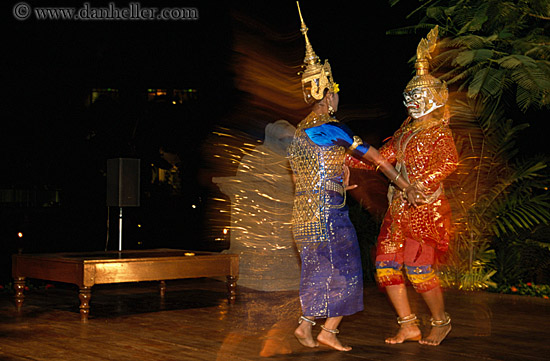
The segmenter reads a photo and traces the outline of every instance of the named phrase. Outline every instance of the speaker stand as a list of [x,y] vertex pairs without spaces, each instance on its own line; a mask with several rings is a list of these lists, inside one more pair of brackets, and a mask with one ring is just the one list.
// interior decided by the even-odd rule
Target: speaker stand
[[122,250],[122,232],[123,218],[122,207],[120,207],[119,210],[119,246],[118,251],[121,252]]

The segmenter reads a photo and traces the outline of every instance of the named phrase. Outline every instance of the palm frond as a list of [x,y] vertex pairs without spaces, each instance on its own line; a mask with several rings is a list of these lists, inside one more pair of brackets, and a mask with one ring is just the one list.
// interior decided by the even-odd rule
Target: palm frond
[[452,38],[447,38],[446,42],[442,44],[448,47],[457,48],[464,47],[468,49],[475,49],[488,48],[492,47],[492,43],[497,37],[494,35],[488,37],[477,35],[470,34],[466,35],[459,36]]
[[487,11],[489,6],[489,2],[482,2],[476,10],[471,12],[471,17],[468,22],[465,23],[459,31],[458,34],[462,34],[468,32],[468,33],[479,31],[483,25],[488,19]]
[[438,0],[427,0],[425,4],[423,4],[419,7],[411,12],[411,13],[406,16],[406,18],[410,18],[415,14],[423,9],[429,7],[434,1],[436,4],[440,1]]
[[441,23],[444,23],[448,16],[446,12],[447,7],[439,6],[431,6],[426,9],[426,15],[427,17],[435,20]]
[[468,97],[474,98],[480,94],[486,97],[499,97],[502,93],[504,88],[506,72],[503,70],[487,67],[482,69],[476,73],[468,88]]
[[508,233],[518,234],[522,230],[530,229],[539,224],[547,224],[550,220],[550,203],[547,195],[542,194],[534,197],[529,197],[514,195],[509,195],[508,199],[500,201],[496,210],[495,208],[495,221],[492,225],[493,231],[498,238]]
[[525,242],[526,244],[533,245],[546,250],[550,251],[550,243],[538,241],[536,240],[527,239]]
[[514,69],[520,67],[536,67],[536,61],[530,57],[518,54],[512,54],[502,58],[497,61],[501,67],[510,69]]
[[[519,163],[513,171],[508,171],[503,175],[482,195],[479,203],[483,205],[482,209],[477,209],[480,213],[482,218],[487,216],[490,220],[497,213],[496,209],[500,209],[499,205],[506,201],[510,201],[508,197],[511,193],[511,187],[521,182],[528,181],[541,176],[540,171],[546,167],[546,164],[540,161],[534,162]],[[504,223],[510,220],[504,219]]]
[[389,0],[390,7],[392,7],[396,5],[400,0]]
[[516,93],[516,101],[521,110],[525,111],[533,105],[540,106],[542,102],[541,95],[550,92],[550,76],[546,71],[548,66],[544,63],[540,66],[536,61],[529,57],[525,56],[516,55],[508,57],[506,61],[502,62],[501,66],[512,68],[511,77],[518,86]]
[[534,58],[545,60],[550,58],[550,45],[548,44],[542,45],[544,44],[538,45],[538,44],[533,46],[523,54],[525,55]]
[[457,54],[452,64],[455,65],[464,67],[472,63],[483,62],[493,57],[494,53],[492,49],[480,48],[482,49],[465,50]]
[[459,83],[463,80],[462,87],[466,87],[469,82],[471,76],[475,75],[475,74],[486,66],[484,63],[479,63],[467,68],[460,68],[463,69],[461,73],[455,76],[447,82],[450,84]]

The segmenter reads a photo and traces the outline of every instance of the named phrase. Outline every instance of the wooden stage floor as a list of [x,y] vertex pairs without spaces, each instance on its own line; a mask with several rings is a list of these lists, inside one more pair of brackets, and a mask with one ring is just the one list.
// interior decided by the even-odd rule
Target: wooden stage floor
[[[297,292],[259,292],[239,287],[235,305],[227,305],[225,281],[207,278],[167,281],[166,295],[163,301],[158,295],[158,282],[129,283],[110,285],[95,285],[92,291],[90,320],[88,324],[81,324],[79,316],[78,290],[76,286],[57,284],[55,288],[27,291],[22,313],[16,314],[12,295],[7,292],[0,293],[0,360],[224,360],[262,360],[267,356],[277,360],[512,360],[545,360],[550,354],[550,301],[526,296],[501,295],[482,292],[467,292],[449,291],[445,293],[447,308],[453,319],[453,329],[447,340],[437,347],[423,346],[413,342],[401,345],[386,345],[383,340],[396,330],[395,318],[385,295],[372,286],[365,288],[365,311],[344,319],[340,328],[342,341],[352,346],[354,350],[344,353],[324,348],[310,349],[300,346],[291,334],[300,314]],[[428,312],[415,294],[412,300],[415,311],[422,316],[422,328],[427,329]]]

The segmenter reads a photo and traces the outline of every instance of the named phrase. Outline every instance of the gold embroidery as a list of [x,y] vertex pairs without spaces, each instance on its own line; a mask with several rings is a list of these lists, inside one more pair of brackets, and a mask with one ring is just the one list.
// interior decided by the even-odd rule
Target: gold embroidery
[[[345,155],[345,149],[341,146],[320,147],[314,144],[303,130],[329,122],[335,122],[336,120],[327,115],[318,115],[311,112],[298,126],[293,140],[288,149],[289,160],[294,173],[296,174],[295,195],[293,217],[293,230],[296,241],[307,242],[327,241],[325,213],[325,209],[342,207],[346,204],[337,205],[329,205],[326,192],[337,186],[329,183],[338,184],[342,175]],[[341,185],[336,192],[343,192]]]

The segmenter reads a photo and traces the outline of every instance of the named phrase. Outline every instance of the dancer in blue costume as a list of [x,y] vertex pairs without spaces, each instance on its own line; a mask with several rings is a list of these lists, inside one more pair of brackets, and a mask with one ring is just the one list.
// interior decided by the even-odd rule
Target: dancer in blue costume
[[[343,345],[336,336],[339,332],[338,327],[343,317],[363,310],[363,288],[360,252],[355,230],[349,218],[346,202],[347,171],[346,160],[351,156],[374,164],[405,193],[408,200],[414,205],[422,195],[413,187],[372,147],[364,143],[347,128],[332,117],[339,103],[338,86],[333,80],[329,61],[322,64],[312,48],[307,35],[307,30],[300,13],[301,27],[306,43],[305,69],[302,76],[302,86],[305,102],[312,105],[312,112],[298,125],[293,141],[287,150],[295,181],[295,196],[293,216],[293,234],[299,250],[302,262],[300,290],[300,299],[303,313],[294,334],[302,345],[315,348],[321,343],[341,351],[350,351],[351,347]],[[311,333],[317,318],[327,318],[315,341]]]

